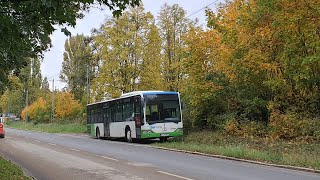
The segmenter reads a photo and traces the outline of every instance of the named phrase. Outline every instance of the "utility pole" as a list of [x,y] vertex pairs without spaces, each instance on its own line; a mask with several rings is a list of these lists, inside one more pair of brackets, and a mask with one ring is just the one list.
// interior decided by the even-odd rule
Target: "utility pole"
[[86,104],[90,103],[89,102],[89,70],[88,61],[87,59],[86,70],[86,95],[87,93],[86,100]]
[[52,125],[54,122],[54,89],[55,91],[54,86],[54,78],[52,81],[52,106],[51,119]]
[[26,89],[26,122],[28,122],[28,89]]
[[[28,122],[28,91],[29,83],[27,80],[26,91],[26,122]],[[33,66],[33,58],[31,58],[30,61],[30,74],[31,86],[32,84],[32,80]]]

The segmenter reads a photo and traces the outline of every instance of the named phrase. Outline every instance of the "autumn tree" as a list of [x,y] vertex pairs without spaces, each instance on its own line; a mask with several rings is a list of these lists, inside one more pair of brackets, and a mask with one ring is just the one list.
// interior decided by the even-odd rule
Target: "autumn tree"
[[183,64],[187,77],[185,80],[181,89],[184,101],[189,105],[185,115],[190,117],[194,126],[204,128],[204,127],[217,128],[218,124],[222,124],[224,122],[218,122],[214,117],[220,114],[226,113],[230,110],[227,105],[231,99],[226,95],[225,90],[233,80],[235,76],[231,65],[229,49],[222,44],[222,36],[215,30],[204,31],[200,28],[192,28],[185,37],[187,47],[185,50],[188,55],[184,59]]
[[235,118],[238,122],[252,120],[257,121],[261,120],[266,123],[271,123],[271,127],[280,126],[290,122],[281,122],[295,117],[293,122],[303,123],[303,119],[318,116],[319,100],[319,73],[318,54],[319,36],[317,32],[318,26],[318,12],[315,7],[319,7],[318,1],[303,2],[299,1],[272,1],[262,0],[254,1],[234,0],[221,5],[216,14],[207,9],[208,23],[208,30],[198,30],[190,31],[187,40],[187,57],[184,64],[187,69],[188,78],[183,90],[190,101],[191,107],[199,110],[194,110],[194,121],[202,127],[207,127],[217,122]]
[[69,91],[73,94],[77,100],[81,100],[84,96],[86,92],[86,87],[89,76],[93,74],[93,55],[92,38],[81,35],[73,36],[66,40],[65,45],[65,49],[64,56],[62,64],[62,68],[60,76],[63,82],[67,83]]
[[44,123],[48,123],[50,120],[50,108],[49,104],[50,104],[45,98],[41,97],[40,96],[37,100],[30,104],[30,105],[27,109],[26,107],[22,110],[21,114],[22,120],[26,120],[28,114],[28,121],[33,121],[36,123],[40,123],[38,122]]
[[144,46],[142,59],[143,59],[141,66],[141,71],[139,81],[139,90],[165,90],[166,88],[165,84],[165,80],[162,73],[163,73],[163,65],[161,57],[161,44],[162,42],[160,37],[159,30],[156,26],[157,25],[152,24],[149,29],[146,38],[145,46]]
[[67,0],[43,0],[21,1],[14,1],[4,0],[0,2],[0,30],[1,34],[0,39],[0,92],[4,90],[2,88],[8,85],[8,75],[13,71],[19,74],[19,70],[28,64],[28,58],[35,58],[42,54],[42,52],[51,46],[50,36],[55,29],[54,26],[58,25],[62,26],[61,31],[65,32],[65,34],[70,35],[70,33],[64,26],[75,26],[77,18],[82,18],[84,12],[89,10],[92,5],[105,5],[112,11],[114,16],[119,16],[121,13],[128,5],[135,6],[140,4],[140,0],[75,0],[71,1]]
[[73,94],[72,94],[68,92],[58,92],[55,97],[55,118],[57,122],[65,122],[76,121],[77,119],[82,117],[83,108],[79,102],[79,101],[74,98]]
[[[79,102],[79,101],[75,100],[72,94],[68,92],[57,92],[54,100],[55,102],[55,122],[59,123],[68,122],[74,122],[82,118],[82,116],[83,108]],[[35,123],[49,123],[51,119],[51,98],[50,100],[51,93],[47,93],[40,97],[35,101],[31,103],[27,110],[26,106],[22,111],[21,114],[22,119],[26,121],[26,116],[28,112],[28,119],[29,121],[33,121]]]
[[25,98],[23,97],[24,93],[23,89],[23,85],[20,80],[17,76],[12,75],[10,76],[9,77],[9,81],[10,83],[5,92],[1,95],[0,100],[0,108],[2,113],[6,114],[10,113],[14,114],[19,115],[25,104],[23,103]]
[[46,91],[50,91],[49,88],[49,83],[47,77],[44,77],[41,83],[41,90]]
[[164,4],[161,8],[158,18],[158,24],[161,40],[162,38],[162,47],[163,55],[162,59],[163,63],[163,75],[165,79],[165,84],[167,85],[167,89],[173,91],[178,91],[182,80],[184,76],[182,65],[183,51],[185,44],[182,38],[195,23],[186,17],[186,11],[181,7],[177,4],[172,5]]
[[42,79],[40,68],[40,60],[36,58],[33,58],[28,60],[29,61],[27,66],[21,69],[19,76],[16,76],[13,74],[9,76],[9,84],[5,92],[1,97],[2,101],[0,105],[3,113],[11,113],[19,115],[26,103],[26,94],[28,91],[28,100],[30,104],[37,99],[41,92],[40,86]]
[[101,54],[99,73],[95,79],[92,86],[95,96],[97,100],[105,98],[106,96],[113,97],[117,97],[122,93],[133,91],[138,89],[139,78],[141,71],[141,65],[143,62],[143,57],[145,53],[150,53],[144,51],[145,49],[148,33],[154,23],[154,19],[150,12],[145,13],[143,7],[136,8],[132,8],[125,12],[118,18],[109,18],[100,29],[96,36],[95,40]]
[[[313,7],[319,7],[319,1],[313,1],[304,2],[300,1],[268,1],[264,0],[254,1],[246,1],[237,0],[225,4],[215,18],[211,18],[211,22],[220,32],[224,34],[225,42],[230,48],[233,54],[234,64],[239,71],[239,79],[243,82],[251,82],[251,89],[259,90],[259,93],[255,95],[270,102],[268,107],[279,109],[284,112],[289,109],[294,109],[299,111],[312,110],[313,112],[317,109],[315,105],[318,98],[319,67],[318,60],[318,55],[319,36],[317,32],[318,26],[318,11]],[[314,105],[308,108],[305,106],[311,102]]]
[[[22,84],[22,89],[20,89],[24,92],[24,98],[25,96],[26,97],[27,90],[28,91],[28,95],[29,103],[31,103],[36,100],[37,100],[38,96],[39,96],[42,79],[41,71],[40,67],[41,63],[39,59],[37,58],[31,58],[28,60],[28,64],[26,67],[22,68],[20,73],[18,77]],[[25,97],[22,102],[25,104],[25,99]]]
[[17,115],[18,116],[19,116],[21,111],[23,108],[25,104],[22,103],[24,98],[23,96],[23,92],[21,90],[17,89],[10,89],[12,90],[7,89],[0,98],[0,108],[2,113],[4,114],[8,114],[8,113]]

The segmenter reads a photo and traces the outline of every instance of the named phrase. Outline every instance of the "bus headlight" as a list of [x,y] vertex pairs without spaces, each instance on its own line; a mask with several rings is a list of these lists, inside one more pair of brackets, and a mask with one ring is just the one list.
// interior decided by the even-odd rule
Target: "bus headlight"
[[177,132],[183,132],[183,128],[178,128],[174,131]]

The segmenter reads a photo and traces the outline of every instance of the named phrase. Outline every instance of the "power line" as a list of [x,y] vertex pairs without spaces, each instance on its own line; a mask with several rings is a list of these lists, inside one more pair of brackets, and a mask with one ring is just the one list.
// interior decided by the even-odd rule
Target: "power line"
[[186,17],[187,18],[195,14],[208,7],[217,2],[219,0],[217,0],[211,3],[196,11]]

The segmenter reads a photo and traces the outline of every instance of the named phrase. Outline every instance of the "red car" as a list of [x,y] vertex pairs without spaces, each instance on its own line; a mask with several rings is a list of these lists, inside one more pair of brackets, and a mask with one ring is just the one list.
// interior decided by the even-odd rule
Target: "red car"
[[4,124],[0,122],[0,138],[4,138],[5,136]]

